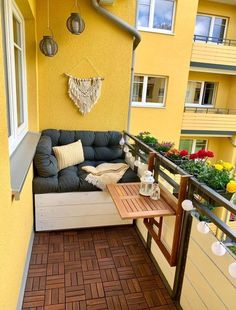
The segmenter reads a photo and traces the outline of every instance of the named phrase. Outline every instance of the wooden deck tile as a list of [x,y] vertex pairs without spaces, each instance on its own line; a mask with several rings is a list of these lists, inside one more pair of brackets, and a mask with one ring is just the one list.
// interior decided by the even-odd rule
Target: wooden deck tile
[[174,304],[140,240],[133,226],[125,227],[107,228],[45,233],[36,233],[24,297],[23,310],[93,310],[97,309],[126,310],[150,309],[157,310],[172,310],[176,309]]

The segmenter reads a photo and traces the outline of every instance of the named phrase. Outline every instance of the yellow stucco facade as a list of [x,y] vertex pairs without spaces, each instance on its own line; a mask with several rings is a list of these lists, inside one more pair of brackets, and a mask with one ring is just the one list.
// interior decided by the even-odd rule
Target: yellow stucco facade
[[[160,76],[165,76],[168,80],[164,107],[132,107],[130,128],[132,133],[136,134],[142,131],[149,131],[161,141],[173,141],[178,148],[180,138],[189,139],[198,137],[209,140],[208,147],[214,151],[216,155],[215,160],[223,159],[235,162],[235,148],[229,139],[236,132],[235,113],[230,111],[231,115],[215,114],[204,115],[203,111],[199,113],[184,113],[185,101],[188,81],[213,82],[216,86],[213,108],[217,109],[236,109],[236,70],[232,68],[236,63],[235,55],[236,51],[235,46],[230,46],[199,42],[193,42],[194,31],[197,14],[218,16],[227,18],[225,37],[231,39],[236,39],[236,7],[232,5],[213,1],[191,1],[185,0],[177,2],[177,9],[173,18],[174,22],[173,33],[168,34],[146,31],[141,31],[143,39],[136,54],[135,75]],[[192,133],[181,135],[181,131],[186,129]],[[214,130],[211,134],[202,134],[202,131],[208,132]],[[198,61],[200,66],[191,63]],[[220,113],[230,113],[225,110]]]

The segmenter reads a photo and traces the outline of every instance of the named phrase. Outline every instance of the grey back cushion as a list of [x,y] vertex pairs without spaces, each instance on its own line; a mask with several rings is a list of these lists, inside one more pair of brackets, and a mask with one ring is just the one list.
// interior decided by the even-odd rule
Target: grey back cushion
[[123,158],[123,153],[121,148],[119,142],[122,136],[120,132],[114,131],[80,131],[60,130],[51,129],[42,131],[42,136],[50,136],[52,143],[52,147],[57,146],[64,145],[78,141],[80,139],[82,143],[84,154],[85,160],[100,161],[111,161],[117,159]]
[[52,147],[64,145],[72,143],[81,140],[83,148],[85,160],[96,161],[111,161],[124,158],[123,152],[119,144],[121,137],[121,133],[116,131],[78,131],[64,130],[48,129],[43,131],[35,155],[34,162],[38,175],[44,177],[54,176],[58,173],[57,162],[53,152]]
[[36,149],[36,153],[34,159],[34,165],[37,171],[38,175],[44,177],[48,177],[57,175],[58,171],[57,161],[54,155],[52,155],[52,142],[50,137],[46,136],[41,136],[41,137],[38,144]]

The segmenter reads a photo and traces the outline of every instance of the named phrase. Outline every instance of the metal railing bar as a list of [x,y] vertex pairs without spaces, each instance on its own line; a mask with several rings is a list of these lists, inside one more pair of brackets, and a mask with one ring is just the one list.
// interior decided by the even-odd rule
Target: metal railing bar
[[236,40],[234,39],[228,39],[216,37],[200,35],[194,35],[193,40],[195,41],[193,42],[198,41],[203,41],[207,43],[208,42],[219,44],[222,44],[230,46],[236,45]]
[[174,180],[163,171],[161,170],[159,170],[159,176],[160,176],[166,180],[172,187],[178,191],[180,187],[180,185]]
[[236,207],[228,200],[214,190],[209,187],[205,184],[204,183],[200,183],[196,178],[192,177],[189,179],[190,185],[194,185],[196,188],[200,190],[210,198],[214,201],[222,206],[224,206],[226,209],[234,214],[236,214]]
[[230,227],[220,219],[205,206],[200,203],[194,198],[191,200],[193,201],[193,205],[201,212],[209,218],[219,229],[223,232],[234,242],[236,242],[236,232]]

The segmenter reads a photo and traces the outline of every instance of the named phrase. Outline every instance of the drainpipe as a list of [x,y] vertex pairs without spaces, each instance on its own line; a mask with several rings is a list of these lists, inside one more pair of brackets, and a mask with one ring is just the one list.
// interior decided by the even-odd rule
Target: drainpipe
[[132,64],[131,65],[131,79],[130,92],[129,103],[128,118],[127,129],[129,132],[130,120],[131,113],[132,95],[132,88],[134,76],[134,51],[141,41],[141,36],[137,29],[118,17],[114,15],[99,5],[99,0],[91,0],[92,5],[97,12],[110,20],[120,27],[120,28],[124,30],[132,35],[134,39],[133,44]]

